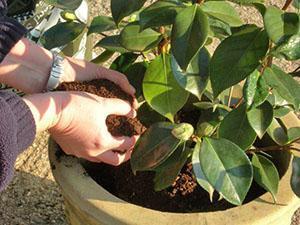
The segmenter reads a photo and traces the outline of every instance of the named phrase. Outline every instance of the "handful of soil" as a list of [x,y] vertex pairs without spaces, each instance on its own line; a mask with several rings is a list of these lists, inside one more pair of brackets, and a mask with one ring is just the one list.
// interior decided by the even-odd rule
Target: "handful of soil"
[[[101,97],[108,98],[118,98],[128,102],[132,105],[133,103],[133,97],[122,90],[119,86],[112,82],[106,79],[98,79],[94,80],[81,82],[69,82],[60,84],[56,90],[57,91],[79,91],[86,92],[97,95]],[[106,124],[110,133],[114,136],[118,137],[119,136],[127,136],[129,137],[142,134],[147,128],[136,118],[132,119],[133,118],[128,118],[124,116],[113,115],[109,115],[106,120]]]

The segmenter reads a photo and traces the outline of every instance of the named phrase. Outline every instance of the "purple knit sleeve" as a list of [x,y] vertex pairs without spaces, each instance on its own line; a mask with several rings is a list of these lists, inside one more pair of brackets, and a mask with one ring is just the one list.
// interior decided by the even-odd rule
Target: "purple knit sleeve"
[[5,57],[11,49],[24,35],[27,31],[23,26],[13,19],[6,16],[7,10],[7,4],[6,0],[0,0],[0,63],[2,62]]
[[17,156],[33,142],[36,132],[36,128],[33,116],[29,108],[20,97],[15,94],[11,92],[5,91],[0,91],[0,192],[6,187],[11,180],[13,176],[14,170],[14,166]]

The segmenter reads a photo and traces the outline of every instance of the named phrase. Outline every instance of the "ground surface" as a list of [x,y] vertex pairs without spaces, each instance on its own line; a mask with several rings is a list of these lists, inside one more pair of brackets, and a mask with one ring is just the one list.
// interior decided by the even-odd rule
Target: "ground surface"
[[[16,171],[14,179],[6,191],[0,194],[0,225],[67,225],[63,210],[63,201],[57,186],[53,179],[48,161],[47,146],[48,133],[43,133],[37,137],[35,143],[18,158],[16,165]],[[92,15],[105,14],[109,13],[109,0],[100,1],[92,1]],[[239,9],[243,19],[246,21],[259,21],[259,16],[254,10],[250,10],[243,7]],[[300,63],[290,63],[282,62],[286,70],[290,71]],[[298,210],[293,219],[292,225],[300,225],[300,210]],[[271,4],[283,5],[283,1],[277,1],[272,2]]]

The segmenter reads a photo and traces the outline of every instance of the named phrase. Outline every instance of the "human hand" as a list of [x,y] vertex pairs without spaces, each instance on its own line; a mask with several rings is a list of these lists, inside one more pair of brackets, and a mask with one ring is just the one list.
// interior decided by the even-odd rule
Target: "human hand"
[[129,159],[133,148],[137,140],[138,136],[130,137],[114,137],[108,132],[106,124],[106,117],[111,114],[127,116],[132,118],[136,116],[136,111],[125,101],[117,99],[109,99],[96,96],[92,94],[81,92],[55,92],[53,93],[39,94],[25,97],[25,101],[32,111],[39,131],[48,129],[54,139],[66,153],[95,162],[104,162],[113,165],[119,165]]

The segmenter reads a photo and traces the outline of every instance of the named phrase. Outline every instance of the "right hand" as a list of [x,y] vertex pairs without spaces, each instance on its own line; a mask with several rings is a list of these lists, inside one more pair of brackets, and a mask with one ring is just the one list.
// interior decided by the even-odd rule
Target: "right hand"
[[34,116],[37,124],[43,120],[43,114],[46,115],[45,110],[50,110],[45,108],[51,107],[51,104],[43,104],[46,106],[41,106],[42,102],[48,102],[42,97],[50,97],[55,104],[55,110],[57,118],[49,122],[50,126],[48,126],[50,133],[54,139],[66,153],[95,162],[102,162],[116,166],[126,161],[130,158],[132,150],[139,136],[129,137],[113,137],[109,132],[106,125],[106,117],[111,114],[125,116],[133,118],[136,116],[136,111],[131,107],[129,103],[119,99],[112,99],[104,98],[91,94],[83,92],[54,92],[52,93],[40,94],[30,96],[25,99],[30,108],[35,107],[36,109],[32,111],[36,113],[37,108],[39,112],[40,116]]

